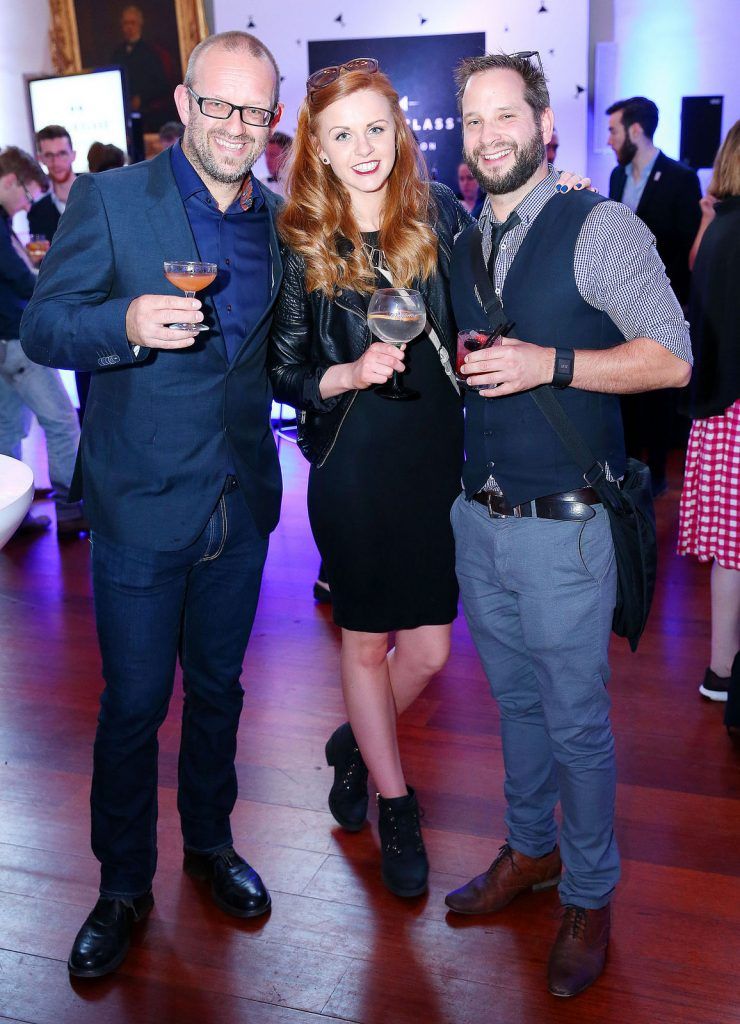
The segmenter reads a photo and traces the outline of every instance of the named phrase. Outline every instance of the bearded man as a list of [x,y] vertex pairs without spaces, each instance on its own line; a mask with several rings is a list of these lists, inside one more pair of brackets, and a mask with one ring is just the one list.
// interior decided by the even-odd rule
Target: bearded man
[[[479,220],[456,240],[451,269],[451,296],[458,324],[486,331],[491,328],[470,265],[474,253],[486,265],[498,303],[492,315],[515,323],[516,338],[469,354],[463,367],[469,384],[481,390],[466,392],[465,489],[452,508],[458,578],[468,624],[500,710],[507,808],[505,842],[488,870],[445,898],[450,909],[460,914],[487,914],[501,910],[522,892],[558,886],[565,914],[548,963],[548,988],[555,996],[571,997],[595,982],[604,968],[609,935],[610,903],[620,872],[614,832],[615,775],[614,742],[608,715],[608,648],[616,591],[614,551],[607,513],[528,392],[553,387],[564,410],[614,480],[626,471],[618,393],[684,385],[690,377],[691,353],[687,327],[647,228],[625,206],[577,189],[556,199],[558,175],[547,164],[546,147],[554,128],[547,87],[538,54],[498,54],[464,60],[457,73],[467,163],[488,195]],[[559,799],[563,815],[559,846],[554,811]]]
[[656,238],[656,245],[674,291],[684,307],[688,305],[690,285],[689,253],[699,227],[701,191],[699,180],[695,170],[666,156],[652,141],[658,125],[659,111],[655,103],[644,97],[633,97],[610,104],[606,112],[609,118],[607,142],[618,162],[609,179],[609,198],[623,202],[647,225]]
[[[184,701],[178,772],[178,806],[184,843],[184,870],[210,884],[214,902],[228,914],[250,918],[268,910],[271,899],[258,874],[233,850],[230,817],[237,795],[235,750],[243,693],[239,677],[257,602],[268,538],[279,517],[281,474],[269,425],[270,391],[264,367],[267,337],[282,272],[274,221],[277,199],[250,174],[281,114],[278,70],[273,56],[258,39],[242,31],[210,36],[192,52],[184,82],[174,91],[185,137],[150,162],[78,178],[22,324],[23,349],[38,363],[94,371],[77,468],[91,526],[93,587],[104,680],[95,746],[91,801],[93,851],[100,863],[100,898],[75,939],[68,966],[75,977],[98,977],[119,967],[128,952],[132,925],[150,911],[156,860],[158,730],[168,711],[178,654],[182,666]],[[216,278],[196,299],[184,297],[164,276],[163,261],[207,261],[217,266]]]

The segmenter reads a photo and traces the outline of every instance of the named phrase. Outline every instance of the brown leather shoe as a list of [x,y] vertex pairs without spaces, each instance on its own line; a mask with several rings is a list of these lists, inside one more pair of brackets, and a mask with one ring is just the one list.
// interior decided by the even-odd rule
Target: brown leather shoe
[[520,894],[528,890],[535,892],[556,886],[560,880],[561,864],[558,846],[550,853],[540,858],[531,858],[511,848],[507,843],[500,848],[497,857],[485,873],[474,878],[464,886],[448,894],[445,899],[447,906],[457,913],[473,915],[499,911]]
[[572,997],[589,987],[601,974],[605,965],[610,928],[610,905],[597,909],[587,909],[572,905],[566,906],[561,926],[550,955],[548,967],[548,985],[550,993],[559,997]]

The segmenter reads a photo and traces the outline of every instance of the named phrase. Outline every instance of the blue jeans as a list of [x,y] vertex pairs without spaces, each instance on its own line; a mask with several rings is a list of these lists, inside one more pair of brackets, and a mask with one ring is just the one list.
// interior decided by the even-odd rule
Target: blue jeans
[[55,492],[58,519],[73,518],[79,515],[79,505],[68,503],[68,494],[73,474],[80,437],[79,419],[57,370],[34,363],[26,356],[17,340],[0,343],[0,453],[21,460],[21,442],[28,432],[28,408],[35,414],[46,437],[50,481]]
[[533,858],[550,852],[558,840],[554,812],[558,798],[562,809],[561,852],[565,869],[559,892],[563,903],[598,909],[608,903],[619,876],[619,859],[613,828],[616,781],[614,747],[606,685],[609,676],[608,649],[616,590],[616,568],[608,516],[602,506],[595,506],[595,517],[585,522],[490,517],[485,507],[460,496],[453,506],[451,517],[456,541],[456,566],[466,618],[500,712],[505,774],[507,840],[514,849]]
[[178,654],[183,672],[184,701],[178,771],[178,807],[185,847],[206,853],[231,845],[230,815],[238,795],[234,761],[243,694],[240,682],[242,663],[254,619],[268,541],[259,535],[241,491],[225,489],[204,530],[194,543],[181,551],[155,552],[113,542],[94,532],[91,541],[95,611],[105,679],[96,734],[91,798],[93,851],[101,864],[101,894],[133,897],[149,891],[156,867],[158,729],[167,715]]

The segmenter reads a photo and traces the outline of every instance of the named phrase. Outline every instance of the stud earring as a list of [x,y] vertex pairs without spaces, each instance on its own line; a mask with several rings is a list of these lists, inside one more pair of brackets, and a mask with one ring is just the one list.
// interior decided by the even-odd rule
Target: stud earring
[[326,156],[324,156],[320,158],[325,165],[328,165],[330,162],[329,158]]

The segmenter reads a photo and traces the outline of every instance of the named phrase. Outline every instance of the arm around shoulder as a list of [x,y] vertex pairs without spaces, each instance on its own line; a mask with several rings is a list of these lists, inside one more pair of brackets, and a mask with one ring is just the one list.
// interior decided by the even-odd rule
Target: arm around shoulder
[[448,186],[438,182],[431,182],[430,186],[432,195],[437,206],[438,226],[443,226],[449,230],[450,234],[449,245],[457,235],[475,222],[475,218],[465,209]]

